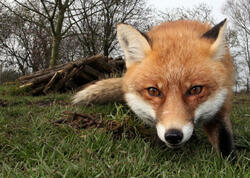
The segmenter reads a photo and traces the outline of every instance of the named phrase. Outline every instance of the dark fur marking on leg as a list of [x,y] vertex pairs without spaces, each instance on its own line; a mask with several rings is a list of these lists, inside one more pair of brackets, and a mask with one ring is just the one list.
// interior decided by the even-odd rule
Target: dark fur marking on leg
[[237,156],[235,150],[234,151],[234,146],[232,138],[232,135],[224,125],[223,123],[220,123],[220,126],[218,130],[218,139],[219,145],[218,145],[223,157],[226,157],[230,155],[231,154],[232,161],[235,162],[237,160]]
[[219,129],[219,134],[218,132],[219,136],[219,148],[222,153],[223,156],[228,156],[231,152],[233,147],[232,144],[232,136],[230,132],[223,126],[220,126]]

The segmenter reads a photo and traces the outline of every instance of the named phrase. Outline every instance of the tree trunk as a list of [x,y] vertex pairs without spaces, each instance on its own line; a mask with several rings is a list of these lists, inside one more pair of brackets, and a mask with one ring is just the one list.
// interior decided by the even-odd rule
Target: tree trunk
[[246,89],[246,93],[249,94],[250,92],[250,88],[249,84],[250,86],[249,78],[247,76]]
[[55,66],[56,65],[57,65],[59,58],[59,50],[62,37],[62,30],[64,18],[64,14],[68,6],[68,0],[64,2],[67,3],[67,4],[61,6],[59,2],[59,13],[57,19],[55,31],[53,31],[53,35],[52,48],[50,62],[50,68]]
[[106,44],[104,44],[104,47],[103,52],[104,56],[109,56],[109,46]]
[[50,66],[49,66],[50,68],[55,66],[56,65],[57,65],[59,58],[59,50],[60,46],[61,38],[60,36],[53,36],[52,47],[50,62]]

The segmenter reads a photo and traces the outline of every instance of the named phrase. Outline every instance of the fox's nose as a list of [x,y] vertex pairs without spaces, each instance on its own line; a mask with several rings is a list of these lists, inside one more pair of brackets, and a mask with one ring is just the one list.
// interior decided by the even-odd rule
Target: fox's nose
[[167,143],[168,142],[170,144],[178,144],[182,141],[183,135],[184,134],[180,131],[176,129],[171,129],[167,131],[164,136]]

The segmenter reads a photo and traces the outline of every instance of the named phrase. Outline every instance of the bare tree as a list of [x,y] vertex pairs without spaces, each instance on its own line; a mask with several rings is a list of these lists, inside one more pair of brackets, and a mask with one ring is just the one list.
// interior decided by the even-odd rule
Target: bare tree
[[122,0],[120,1],[114,0],[41,0],[37,1],[33,0],[14,0],[11,4],[6,0],[0,2],[0,15],[1,17],[0,22],[2,26],[0,29],[0,43],[1,61],[24,74],[28,72],[33,72],[60,63],[74,60],[80,57],[92,55],[102,52],[108,56],[117,46],[115,30],[117,24],[123,22],[138,25],[145,24],[145,4],[144,0]]
[[[13,11],[13,6],[12,6],[6,2],[2,2],[1,0],[0,4],[1,4],[7,8],[14,14],[17,16],[21,17],[24,21],[27,21],[48,30],[47,26],[44,24],[49,24],[49,32],[51,33],[52,37],[52,44],[50,62],[50,67],[56,65],[59,59],[59,50],[61,41],[66,33],[67,33],[71,26],[72,25],[65,26],[64,22],[65,18],[69,18],[66,16],[66,12],[75,1],[76,0],[38,0],[40,1],[32,0],[27,0],[23,1],[19,0],[13,0],[16,4],[14,5],[18,5],[24,9],[27,13],[22,13],[22,16],[14,10]],[[37,19],[35,18],[31,18],[29,14],[31,12],[37,16],[39,16],[43,17],[46,21],[47,22],[41,21],[37,21]]]
[[239,73],[238,75],[244,79],[245,87],[247,92],[249,93],[250,91],[250,39],[249,41],[250,33],[250,0],[228,0],[225,5],[223,9],[224,13],[229,16],[230,20],[232,23],[232,27],[237,33],[236,32],[238,42],[234,49],[235,53],[238,55],[236,56],[235,57],[235,62],[239,69]]
[[227,34],[226,36],[227,44],[230,50],[230,53],[232,57],[234,65],[235,71],[235,86],[234,91],[237,93],[240,89],[243,82],[240,73],[242,71],[241,66],[242,65],[238,63],[236,59],[240,56],[240,52],[237,50],[239,45],[238,34],[238,32],[230,26],[227,26]]
[[[84,53],[84,55],[93,55],[97,53],[102,52],[105,56],[109,56],[117,47],[116,34],[116,25],[119,23],[127,23],[135,25],[135,24],[142,20],[146,13],[145,0],[98,0],[98,6],[94,6],[97,2],[96,0],[88,1],[84,0],[80,0],[80,4],[74,4],[78,6],[74,9],[80,8],[79,15],[71,20],[75,24],[73,29],[77,35],[81,45]],[[75,22],[79,19],[81,19],[79,24]]]
[[[15,69],[20,71],[24,74],[42,69],[48,67],[49,62],[49,58],[51,49],[50,36],[47,30],[43,27],[35,25],[32,23],[21,18],[22,13],[26,13],[22,7],[13,7],[16,13],[20,13],[20,17],[12,14],[7,11],[3,14],[3,18],[1,20],[2,25],[3,23],[3,27],[0,31],[0,37],[1,59],[2,63]],[[30,17],[31,18],[35,19],[40,22],[44,22],[45,27],[45,19],[41,16],[37,16],[33,13],[29,13]]]
[[211,7],[203,3],[200,4],[192,8],[183,8],[185,7],[175,8],[170,10],[166,9],[166,10],[159,13],[160,19],[162,21],[173,21],[182,19],[189,20],[197,20],[201,22],[208,22],[213,23],[214,20],[211,14]]

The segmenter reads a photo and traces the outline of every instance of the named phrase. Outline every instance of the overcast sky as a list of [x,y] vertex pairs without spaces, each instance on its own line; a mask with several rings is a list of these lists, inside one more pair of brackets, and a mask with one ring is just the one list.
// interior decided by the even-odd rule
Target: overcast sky
[[153,5],[156,8],[162,10],[174,8],[178,7],[193,8],[191,7],[201,4],[199,3],[204,3],[211,7],[212,11],[212,15],[215,19],[216,21],[220,21],[224,19],[226,16],[221,13],[221,10],[226,0],[147,0],[149,3],[149,5]]

